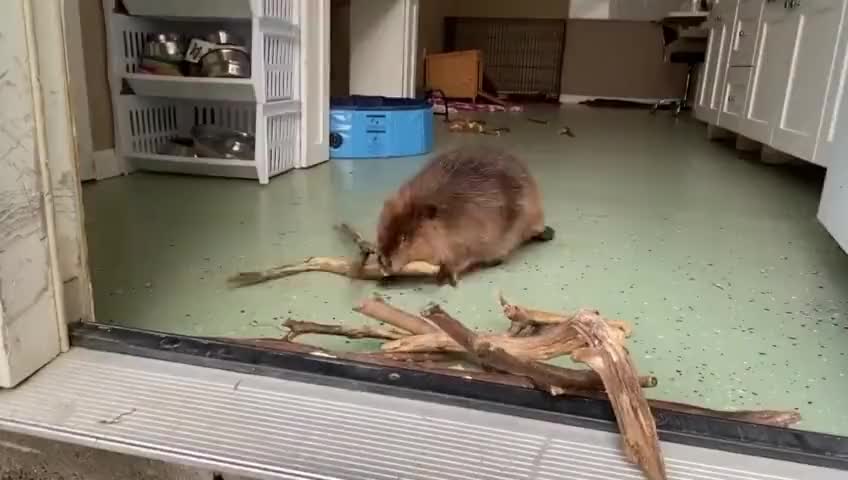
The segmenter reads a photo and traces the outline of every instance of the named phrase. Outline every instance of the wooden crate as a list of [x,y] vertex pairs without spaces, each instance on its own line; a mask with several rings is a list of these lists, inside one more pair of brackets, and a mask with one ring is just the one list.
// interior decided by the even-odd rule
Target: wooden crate
[[483,71],[482,55],[480,50],[467,50],[447,53],[430,54],[425,57],[425,81],[427,89],[441,90],[446,97],[452,98],[475,99],[482,89]]

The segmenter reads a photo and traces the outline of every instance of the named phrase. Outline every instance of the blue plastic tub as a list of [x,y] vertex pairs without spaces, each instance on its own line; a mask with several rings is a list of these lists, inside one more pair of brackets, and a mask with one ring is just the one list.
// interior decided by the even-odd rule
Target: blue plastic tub
[[433,116],[430,104],[425,99],[417,99],[365,96],[353,96],[331,99],[330,108],[330,158],[367,158],[413,156],[429,153],[433,145]]

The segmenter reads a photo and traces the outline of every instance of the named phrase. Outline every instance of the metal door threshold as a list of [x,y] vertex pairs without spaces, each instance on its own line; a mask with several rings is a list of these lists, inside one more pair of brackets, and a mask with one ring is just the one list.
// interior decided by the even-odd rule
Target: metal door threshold
[[[642,479],[641,473],[621,456],[619,436],[610,432],[431,402],[138,357],[74,348],[16,389],[0,392],[0,429],[260,479],[367,480],[572,479],[591,480]],[[663,443],[671,480],[834,480],[846,478],[844,471],[672,443]]]

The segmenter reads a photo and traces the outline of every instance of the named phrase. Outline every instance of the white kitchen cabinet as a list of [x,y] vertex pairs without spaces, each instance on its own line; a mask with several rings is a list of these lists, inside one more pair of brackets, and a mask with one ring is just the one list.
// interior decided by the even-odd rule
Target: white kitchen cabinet
[[[834,158],[828,169],[819,207],[818,218],[831,235],[844,250],[848,253],[848,157],[843,153],[842,158]],[[843,152],[848,152],[848,125],[843,122],[841,135],[836,138],[836,146]],[[848,107],[843,104],[843,108]]]
[[771,145],[777,149],[806,160],[812,161],[821,122],[827,89],[832,71],[837,39],[841,33],[843,16],[846,0],[801,0],[799,6],[789,10],[795,38],[794,47],[782,104],[783,108],[775,124]]
[[825,98],[822,119],[813,159],[814,163],[830,167],[841,157],[845,157],[846,150],[844,145],[837,145],[838,136],[848,134],[848,124],[842,125],[840,121],[840,113],[846,111],[842,105],[845,86],[848,81],[848,6],[845,7],[843,15],[843,25],[836,43],[836,51],[834,57],[834,62]]
[[846,0],[789,0],[784,2],[768,0],[760,24],[753,73],[747,95],[748,104],[738,124],[738,132],[781,151],[809,161],[813,161],[835,57],[842,28]]
[[782,107],[795,39],[794,24],[784,1],[766,1],[757,36],[757,44],[752,75],[747,96],[747,104],[744,114],[738,124],[738,131],[745,136],[765,144],[770,143],[773,126]]
[[828,166],[826,178],[819,207],[818,218],[841,247],[848,253],[848,118],[845,114],[848,110],[848,98],[844,94],[844,86],[848,77],[848,28],[844,27],[848,19],[848,7],[842,16],[843,26],[838,39],[834,65],[825,99],[825,106],[814,157],[814,162]]
[[739,0],[720,0],[713,8],[704,26],[708,31],[708,43],[705,61],[699,75],[700,79],[694,109],[695,117],[705,122],[712,123],[717,123],[723,95],[723,86],[729,57],[728,53]]

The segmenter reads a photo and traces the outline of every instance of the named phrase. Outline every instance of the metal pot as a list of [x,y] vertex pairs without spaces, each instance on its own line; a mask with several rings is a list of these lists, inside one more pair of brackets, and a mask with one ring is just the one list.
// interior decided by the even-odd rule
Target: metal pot
[[250,56],[242,50],[231,48],[221,48],[210,51],[200,59],[200,75],[208,77],[239,78],[250,78],[251,74],[250,63]]

